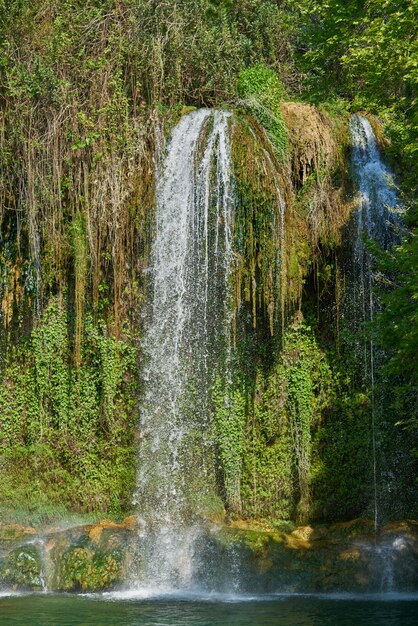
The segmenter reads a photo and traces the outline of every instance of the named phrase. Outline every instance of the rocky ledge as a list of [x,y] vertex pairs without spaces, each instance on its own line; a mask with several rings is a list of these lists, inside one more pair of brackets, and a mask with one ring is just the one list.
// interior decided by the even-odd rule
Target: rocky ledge
[[[260,592],[343,592],[418,591],[418,522],[410,520],[388,524],[375,535],[372,521],[358,519],[347,522],[317,527],[305,526],[288,533],[251,526],[244,522],[237,522],[226,525],[208,525],[191,534],[193,544],[191,552],[193,565],[192,582],[202,588],[221,591]],[[125,587],[140,579],[142,544],[136,518],[132,515],[119,524],[106,520],[94,524],[82,525],[70,528],[52,528],[42,531],[17,525],[0,526],[0,587],[25,590],[82,591],[99,591]]]

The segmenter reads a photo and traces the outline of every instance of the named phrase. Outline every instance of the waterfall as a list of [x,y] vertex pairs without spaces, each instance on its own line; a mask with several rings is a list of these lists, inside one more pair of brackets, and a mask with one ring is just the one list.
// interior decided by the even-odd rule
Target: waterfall
[[405,565],[404,559],[411,549],[410,540],[409,536],[396,535],[395,537],[385,538],[378,542],[360,542],[359,545],[364,552],[370,559],[371,570],[373,573],[375,590],[382,594],[390,594],[399,592],[399,580],[402,579],[403,572],[409,567]]
[[231,186],[231,160],[228,127],[229,113],[202,109],[183,116],[173,132],[165,156],[157,169],[156,230],[150,269],[152,288],[151,310],[143,342],[145,358],[144,391],[141,407],[139,465],[136,498],[141,523],[142,567],[139,582],[164,588],[187,584],[192,578],[194,544],[200,528],[192,520],[205,498],[214,492],[214,470],[210,467],[211,454],[210,391],[217,365],[229,342],[230,290],[230,270],[232,262],[232,234],[233,196]]
[[[356,228],[354,248],[354,269],[352,301],[354,312],[356,331],[363,335],[367,323],[372,322],[379,304],[373,288],[377,278],[373,268],[372,257],[366,246],[366,240],[372,240],[386,250],[397,241],[400,222],[397,193],[394,186],[393,175],[381,159],[376,137],[369,121],[358,113],[351,117],[350,125],[353,147],[352,157],[354,172],[358,187],[358,201],[356,215]],[[373,482],[373,504],[375,529],[378,525],[377,452],[376,403],[375,392],[376,350],[372,338],[368,341],[363,341],[362,349],[364,362],[365,379],[369,380],[371,388],[371,419]]]

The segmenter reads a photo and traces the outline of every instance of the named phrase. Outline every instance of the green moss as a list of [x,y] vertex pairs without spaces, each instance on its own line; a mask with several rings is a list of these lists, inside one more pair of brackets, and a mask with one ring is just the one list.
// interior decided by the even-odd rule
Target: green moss
[[101,590],[109,588],[118,582],[122,582],[122,555],[121,551],[116,550],[106,553],[102,553],[98,550],[93,551],[85,547],[69,547],[61,557],[56,570],[53,583],[55,589],[66,591],[89,590]]
[[38,590],[42,589],[41,558],[39,548],[34,545],[25,545],[11,551],[3,560],[0,565],[0,582],[5,585],[15,588],[23,589]]
[[262,64],[258,64],[241,71],[237,84],[238,94],[244,106],[258,121],[266,131],[279,161],[284,161],[288,153],[288,145],[287,130],[280,109],[280,104],[284,94],[284,88],[278,76],[274,70]]

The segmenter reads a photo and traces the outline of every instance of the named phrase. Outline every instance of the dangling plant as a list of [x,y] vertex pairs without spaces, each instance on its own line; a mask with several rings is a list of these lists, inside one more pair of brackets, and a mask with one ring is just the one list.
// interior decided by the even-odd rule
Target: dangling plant
[[71,225],[71,231],[74,262],[75,288],[75,307],[76,311],[75,322],[75,346],[74,357],[76,368],[80,368],[81,354],[81,348],[83,325],[83,320],[85,293],[86,287],[86,277],[88,265],[86,227],[84,217],[82,213],[78,213],[75,217]]

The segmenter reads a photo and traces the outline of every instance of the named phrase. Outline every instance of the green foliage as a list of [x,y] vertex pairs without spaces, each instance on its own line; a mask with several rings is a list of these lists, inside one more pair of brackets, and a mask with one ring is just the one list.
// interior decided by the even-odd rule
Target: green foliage
[[236,513],[241,513],[241,497],[240,493],[241,483],[241,470],[244,442],[243,438],[244,434],[243,429],[246,417],[245,410],[245,397],[239,383],[233,385],[231,381],[218,379],[215,383],[213,391],[215,440],[219,450],[219,458],[224,479],[224,487],[226,500],[230,511]]
[[[224,477],[225,488],[230,510],[252,518],[288,519],[296,515],[301,522],[308,517],[311,511],[310,486],[313,475],[312,464],[314,455],[312,437],[320,426],[322,414],[331,401],[333,389],[331,371],[324,354],[320,351],[310,328],[302,324],[295,322],[285,335],[282,349],[278,353],[271,373],[264,374],[261,367],[255,372],[248,372],[245,382],[235,379],[233,383],[225,384],[218,381],[214,389],[215,407],[215,437],[219,450],[219,459]],[[238,361],[234,368],[239,370]]]
[[370,505],[373,498],[372,469],[372,448],[370,424],[370,399],[367,394],[354,391],[352,387],[344,385],[342,379],[337,379],[333,408],[317,432],[312,443],[314,451],[314,458],[312,473],[313,516],[322,520],[333,520],[350,519],[366,512],[371,516],[372,512]]
[[386,252],[377,252],[379,268],[385,272],[387,276],[392,276],[392,282],[386,292],[380,295],[384,306],[383,311],[376,317],[376,339],[389,351],[390,359],[388,367],[392,373],[404,376],[410,385],[414,386],[418,385],[418,365],[416,357],[418,349],[418,278],[416,270],[418,266],[418,230],[416,226],[404,237],[402,244]]
[[301,521],[306,519],[310,511],[310,491],[312,448],[312,431],[316,423],[320,421],[322,412],[330,402],[330,392],[332,380],[330,368],[324,356],[318,348],[315,340],[310,332],[310,328],[301,326],[297,322],[291,328],[284,341],[282,364],[287,381],[287,397],[286,404],[292,440],[294,459],[297,469],[299,496],[299,501],[297,507],[297,517]]
[[318,100],[339,94],[352,100],[352,110],[368,109],[385,117],[388,133],[394,142],[393,150],[402,161],[402,174],[408,181],[408,186],[415,187],[417,173],[416,164],[418,99],[418,57],[416,16],[418,9],[418,0],[379,0],[347,2],[335,0],[325,3],[314,0],[300,0],[297,4],[301,19],[300,42],[303,51],[302,66],[308,74],[308,81]]
[[292,442],[286,406],[286,375],[283,369],[277,366],[269,376],[264,376],[261,371],[257,372],[255,389],[250,402],[244,440],[245,444],[244,452],[242,489],[243,509],[246,515],[253,518],[286,519],[292,517],[294,508],[293,503],[294,492],[293,485],[293,476],[294,460],[292,450]]
[[259,64],[241,71],[239,76],[237,85],[238,95],[243,98],[253,96],[259,97],[272,107],[277,107],[284,96],[284,88],[275,71],[264,65]]
[[284,88],[279,78],[274,70],[261,64],[256,65],[242,70],[239,76],[237,86],[238,94],[241,99],[244,106],[259,122],[266,130],[278,158],[283,161],[287,155],[288,149],[287,130],[280,109],[280,103],[283,98],[284,92]]
[[401,244],[388,251],[375,250],[378,267],[388,278],[385,292],[379,294],[384,308],[376,317],[372,329],[374,340],[386,351],[387,357],[385,372],[393,388],[392,409],[397,417],[397,423],[416,433],[418,426],[418,409],[416,400],[418,389],[418,364],[416,356],[418,352],[418,229],[416,225],[416,214],[412,213],[413,222],[410,231],[405,235]]
[[[7,507],[9,501],[18,508],[25,504],[25,490],[30,488],[32,495],[27,503],[29,516],[36,499],[42,507],[48,502],[82,511],[106,510],[116,512],[123,507],[129,507],[129,494],[133,484],[135,469],[135,454],[133,436],[136,424],[135,411],[137,391],[135,381],[137,350],[126,342],[117,341],[108,336],[105,324],[101,321],[95,324],[90,316],[86,316],[83,328],[81,362],[78,370],[73,366],[71,345],[69,339],[65,307],[56,299],[52,299],[37,327],[33,330],[30,340],[11,352],[9,364],[4,368],[0,397],[0,416],[1,450],[4,477],[0,497]],[[35,484],[40,491],[35,498]]]

